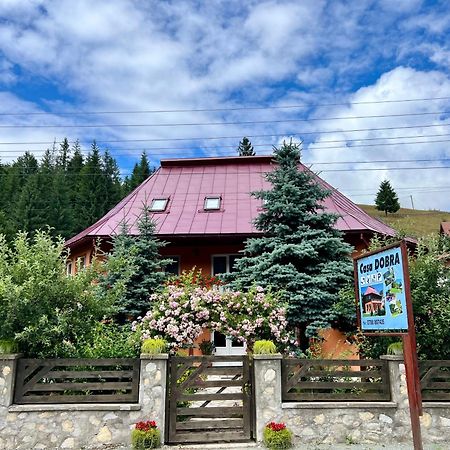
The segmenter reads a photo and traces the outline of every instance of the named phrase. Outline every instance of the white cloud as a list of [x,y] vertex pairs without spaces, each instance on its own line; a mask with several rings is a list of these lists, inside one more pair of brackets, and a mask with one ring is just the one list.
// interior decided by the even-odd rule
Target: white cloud
[[[441,195],[434,193],[424,193],[426,187],[449,186],[449,169],[421,170],[393,170],[393,167],[449,166],[441,159],[450,159],[449,142],[436,142],[432,144],[395,144],[401,142],[450,140],[450,136],[446,137],[422,137],[425,135],[450,133],[450,127],[444,125],[450,121],[436,115],[386,117],[382,118],[341,120],[328,121],[320,125],[321,130],[325,131],[391,127],[411,127],[411,128],[356,132],[337,131],[321,135],[309,145],[304,160],[326,163],[352,161],[352,163],[335,165],[317,165],[315,170],[323,170],[322,177],[351,197],[354,193],[356,201],[373,203],[374,194],[382,180],[389,179],[398,190],[402,206],[409,206],[409,195],[415,196],[415,206],[424,209],[433,208],[450,209],[450,197],[443,191]],[[334,117],[428,113],[450,110],[450,102],[446,100],[427,102],[382,103],[363,104],[371,102],[402,99],[444,97],[450,97],[450,77],[436,71],[425,72],[403,67],[399,67],[383,75],[373,85],[362,88],[348,98],[349,106],[318,111],[318,117],[330,116]],[[356,164],[360,162],[404,159],[435,159],[436,161],[418,163],[412,162],[399,163],[377,162],[370,164]],[[354,172],[326,172],[331,169],[354,169]],[[385,168],[380,171],[360,171],[361,168]],[[437,127],[424,128],[419,125],[433,124]],[[349,147],[332,149],[321,148],[330,146]],[[372,146],[350,148],[354,145],[368,145]],[[378,137],[385,138],[378,140],[370,140]],[[336,140],[342,143],[329,143]],[[369,191],[370,195],[361,196]]]
[[[412,54],[398,49],[415,46],[418,29],[437,34],[447,28],[445,14],[435,23],[430,15],[419,13],[421,1],[377,2],[353,2],[350,9],[347,2],[293,1],[150,2],[115,0],[94,3],[88,0],[24,1],[0,1],[0,15],[8,18],[0,28],[0,83],[33,84],[37,79],[50,85],[34,93],[35,104],[12,94],[0,94],[0,111],[79,110],[126,110],[198,108],[261,104],[311,104],[365,101],[450,95],[446,49],[431,40],[425,56],[441,66],[442,72],[423,72],[393,65]],[[298,117],[293,110],[214,112],[108,116],[31,116],[24,118],[0,118],[0,123],[55,124],[110,124],[112,128],[90,129],[0,129],[0,141],[50,141],[67,136],[71,139],[143,139],[214,136],[238,136],[217,141],[197,140],[198,145],[219,147],[204,150],[205,154],[233,152],[227,145],[238,145],[239,136],[267,134],[279,135],[252,139],[259,153],[266,153],[285,136],[298,132],[328,131],[400,124],[415,125],[431,121],[433,117],[420,117],[247,125],[235,125],[123,128],[115,126],[122,123],[145,124],[270,120]],[[355,139],[355,133],[341,132],[321,135],[305,154],[305,159],[323,161],[361,160],[365,158],[392,159],[392,155],[400,155],[399,159],[418,158],[423,152],[442,157],[448,154],[445,143],[430,145],[390,146],[349,151],[315,149],[326,140]],[[390,177],[396,187],[420,184],[448,185],[444,171],[391,172],[387,172],[323,173],[324,178],[347,190],[376,189],[382,176]],[[314,117],[431,111],[429,104],[385,104],[313,109]],[[171,147],[167,150],[154,150],[155,157],[196,154],[182,149],[184,142],[119,143],[114,149]],[[416,206],[450,207],[447,201],[430,196]],[[46,88],[62,93],[61,99],[46,95]],[[123,164],[124,169],[134,163],[137,152],[133,151],[131,160]],[[356,134],[361,139],[379,134],[367,132]],[[433,107],[444,110],[447,104],[434,102]],[[14,65],[20,66],[22,75],[13,73]],[[384,131],[383,137],[395,136],[395,131]],[[417,128],[416,133],[431,133],[428,129]],[[375,74],[387,72],[374,83]],[[403,135],[412,135],[415,130],[404,130]],[[353,91],[364,82],[367,87]],[[22,151],[31,146],[16,146]]]

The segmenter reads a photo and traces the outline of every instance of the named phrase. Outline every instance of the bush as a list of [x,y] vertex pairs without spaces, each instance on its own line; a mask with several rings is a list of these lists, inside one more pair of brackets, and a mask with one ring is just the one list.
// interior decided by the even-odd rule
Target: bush
[[268,340],[259,340],[254,343],[254,347],[253,350],[254,354],[273,354],[277,353],[277,349],[275,345],[272,341]]
[[153,309],[147,312],[144,317],[133,323],[133,329],[141,333],[143,340],[151,337],[163,338],[167,341],[171,353],[175,353],[179,349],[193,346],[196,340],[201,334],[205,328],[222,333],[239,341],[247,343],[247,349],[251,351],[255,339],[271,339],[276,342],[279,348],[286,348],[291,344],[295,343],[294,337],[287,329],[286,310],[279,302],[278,297],[258,286],[253,286],[246,292],[223,291],[213,284],[211,288],[197,286],[193,281],[198,282],[198,278],[194,278],[194,271],[188,273],[184,273],[177,284],[168,284],[161,293],[150,297]]
[[119,325],[112,322],[108,323],[100,322],[94,326],[89,336],[89,341],[84,343],[79,350],[75,350],[77,357],[86,358],[133,358],[139,356],[140,346],[139,336],[132,332],[128,325]]
[[141,351],[141,353],[146,354],[150,354],[152,355],[164,353],[167,351],[167,342],[163,339],[158,338],[156,339],[145,339],[142,344]]
[[131,439],[132,443],[132,448],[135,450],[142,450],[151,449],[159,447],[161,442],[160,435],[160,430],[158,429],[155,421],[148,421],[144,422],[138,422],[135,427],[132,431]]
[[32,357],[59,357],[72,356],[77,353],[82,343],[89,342],[90,336],[98,321],[115,312],[114,297],[101,298],[96,295],[97,287],[94,282],[101,271],[99,263],[95,262],[90,266],[73,276],[66,276],[67,253],[64,249],[63,240],[52,238],[49,232],[37,231],[32,239],[25,233],[18,233],[9,248],[4,236],[0,235],[0,339],[14,339],[18,344],[21,351]]
[[272,422],[267,424],[264,430],[263,435],[263,440],[264,444],[267,448],[271,450],[280,449],[287,449],[292,447],[292,432],[286,428],[286,425],[282,423],[276,423]]

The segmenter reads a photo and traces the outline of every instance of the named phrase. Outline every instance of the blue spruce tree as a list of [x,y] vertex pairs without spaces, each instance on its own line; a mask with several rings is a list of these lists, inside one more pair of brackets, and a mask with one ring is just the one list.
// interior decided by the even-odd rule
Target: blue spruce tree
[[279,292],[287,305],[288,317],[291,326],[297,329],[302,349],[306,349],[308,345],[308,336],[313,336],[319,328],[327,327],[331,318],[333,305],[338,299],[338,292],[349,280],[352,273],[350,255],[352,248],[343,241],[342,233],[334,227],[338,218],[336,214],[324,212],[321,202],[331,194],[318,184],[310,171],[300,165],[300,150],[298,144],[286,143],[274,151],[274,158],[278,168],[264,176],[273,185],[271,190],[251,193],[255,197],[264,200],[264,210],[255,221],[256,228],[263,233],[262,237],[247,239],[244,251],[244,256],[236,261],[235,270],[228,279],[234,289],[246,289],[255,283]]

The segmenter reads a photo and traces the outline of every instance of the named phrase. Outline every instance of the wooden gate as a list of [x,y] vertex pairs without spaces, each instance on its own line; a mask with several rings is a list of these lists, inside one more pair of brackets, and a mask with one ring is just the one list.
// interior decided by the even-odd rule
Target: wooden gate
[[168,412],[168,443],[220,442],[245,441],[251,438],[252,419],[250,370],[248,356],[194,356],[190,357],[171,357],[169,361]]

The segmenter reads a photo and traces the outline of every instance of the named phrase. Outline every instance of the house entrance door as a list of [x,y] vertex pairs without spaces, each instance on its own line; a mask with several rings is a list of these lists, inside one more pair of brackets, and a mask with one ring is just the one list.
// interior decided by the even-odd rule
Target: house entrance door
[[221,333],[213,332],[212,339],[214,344],[216,356],[239,356],[246,355],[247,350],[245,343],[240,342],[236,340],[231,337],[226,336]]

